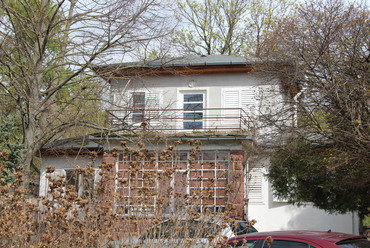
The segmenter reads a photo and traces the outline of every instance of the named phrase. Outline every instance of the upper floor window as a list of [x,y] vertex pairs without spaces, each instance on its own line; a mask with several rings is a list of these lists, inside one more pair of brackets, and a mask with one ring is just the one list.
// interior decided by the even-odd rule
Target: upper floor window
[[183,107],[184,111],[183,116],[183,128],[186,129],[201,129],[203,128],[203,124],[204,106],[205,105],[204,100],[205,100],[204,93],[184,93],[183,96]]
[[145,92],[133,92],[132,99],[132,104],[133,108],[132,119],[133,122],[140,122],[144,120],[145,101]]

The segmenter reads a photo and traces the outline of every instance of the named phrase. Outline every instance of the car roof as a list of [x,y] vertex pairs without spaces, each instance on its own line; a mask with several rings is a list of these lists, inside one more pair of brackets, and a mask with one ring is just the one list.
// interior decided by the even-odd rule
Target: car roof
[[336,232],[324,231],[297,230],[290,231],[279,231],[263,232],[251,233],[239,236],[229,239],[229,243],[237,240],[250,239],[255,239],[253,238],[259,239],[266,238],[270,236],[275,239],[281,238],[285,239],[294,238],[308,239],[315,240],[324,240],[331,243],[336,243],[340,241],[351,239],[356,239],[361,238],[361,236],[355,235]]

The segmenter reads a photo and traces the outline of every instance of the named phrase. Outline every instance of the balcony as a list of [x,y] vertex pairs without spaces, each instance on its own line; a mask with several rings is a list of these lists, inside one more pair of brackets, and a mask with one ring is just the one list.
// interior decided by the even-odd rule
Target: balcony
[[107,120],[111,129],[116,130],[121,130],[122,133],[128,132],[127,130],[158,132],[170,134],[181,133],[217,133],[221,134],[238,133],[251,133],[253,130],[253,124],[247,112],[240,108],[215,108],[193,109],[117,109],[107,110]]

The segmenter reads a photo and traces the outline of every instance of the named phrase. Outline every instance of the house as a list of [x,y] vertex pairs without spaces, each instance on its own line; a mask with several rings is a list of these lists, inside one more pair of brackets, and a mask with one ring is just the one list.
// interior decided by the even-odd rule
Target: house
[[[262,65],[258,60],[234,56],[208,55],[206,56],[191,56],[163,61],[102,65],[94,68],[95,72],[110,83],[111,88],[110,95],[111,106],[107,111],[111,132],[103,134],[96,134],[58,141],[42,150],[41,161],[40,196],[46,196],[47,190],[46,165],[54,165],[57,169],[53,175],[63,175],[75,185],[79,195],[84,194],[80,176],[72,180],[75,166],[88,162],[88,154],[92,151],[98,155],[93,165],[97,169],[94,180],[98,180],[99,176],[97,165],[103,162],[113,164],[117,179],[112,187],[119,200],[115,199],[113,208],[124,215],[137,211],[144,212],[149,215],[154,212],[162,194],[170,187],[172,196],[180,192],[195,199],[199,207],[198,211],[225,211],[230,203],[234,204],[230,213],[235,219],[257,219],[256,228],[261,231],[295,229],[331,230],[349,233],[358,233],[358,217],[351,213],[340,215],[329,214],[310,205],[299,207],[288,204],[285,200],[274,197],[272,188],[264,175],[269,166],[269,155],[253,155],[249,148],[257,141],[265,144],[266,150],[273,149],[273,145],[265,140],[275,131],[271,127],[259,128],[259,114],[268,111],[279,113],[279,108],[295,95],[283,86],[281,74],[260,69]],[[122,146],[127,150],[124,155],[114,156],[112,150]],[[170,213],[178,202],[172,198],[164,212]],[[135,193],[145,191],[145,200],[135,198]],[[293,118],[295,113],[285,113],[287,122]],[[141,142],[145,144],[145,154],[137,155],[142,147]],[[156,179],[151,181],[146,178],[155,171]],[[151,190],[158,190],[162,193],[151,194]],[[170,171],[171,175],[167,177],[163,176]],[[199,150],[197,141],[202,143]],[[208,197],[202,197],[206,191]]]

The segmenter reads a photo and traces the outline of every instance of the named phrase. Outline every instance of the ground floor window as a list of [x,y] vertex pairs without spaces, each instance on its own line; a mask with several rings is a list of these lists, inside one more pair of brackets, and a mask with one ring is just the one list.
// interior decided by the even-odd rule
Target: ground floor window
[[[117,163],[116,198],[116,205],[117,211],[126,214],[136,213],[138,211],[149,214],[158,211],[168,214],[182,210],[186,207],[194,207],[196,211],[202,212],[208,210],[215,212],[224,212],[228,198],[228,194],[227,189],[229,182],[230,152],[226,151],[212,151],[196,152],[180,151],[170,155],[165,153],[154,153],[148,152],[144,154],[140,151],[136,151],[120,155]],[[189,206],[189,199],[191,199],[191,203]]]
[[44,192],[41,192],[41,195],[51,197],[49,186],[50,182],[50,179],[56,179],[65,178],[65,185],[63,188],[65,191],[67,187],[71,187],[72,191],[77,193],[78,197],[85,199],[90,198],[96,197],[98,195],[97,190],[97,185],[100,181],[101,176],[100,175],[100,169],[93,168],[82,170],[77,170],[74,168],[67,168],[63,169],[55,169],[55,171],[51,173],[46,177],[45,171],[41,177],[45,179]]

